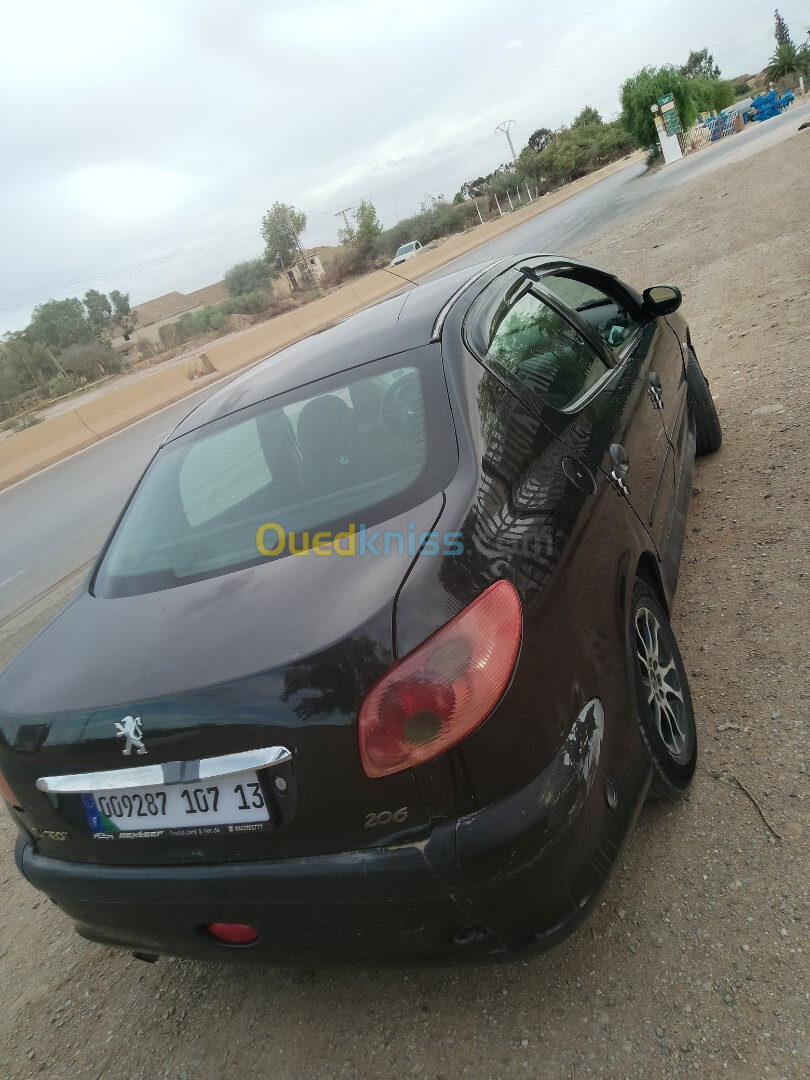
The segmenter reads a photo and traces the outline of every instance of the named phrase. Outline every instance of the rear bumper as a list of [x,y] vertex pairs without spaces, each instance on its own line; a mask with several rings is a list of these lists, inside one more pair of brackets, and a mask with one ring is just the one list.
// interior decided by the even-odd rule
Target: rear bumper
[[[156,867],[102,866],[56,860],[40,854],[22,838],[15,849],[18,867],[33,886],[48,895],[74,920],[78,933],[91,940],[130,950],[213,960],[286,965],[449,963],[503,958],[511,953],[553,945],[584,918],[620,853],[650,783],[647,761],[622,739],[622,754],[615,754],[601,732],[594,756],[597,728],[593,714],[579,717],[572,731],[577,733],[530,786],[489,808],[435,828],[426,841],[394,847],[304,858],[225,865]],[[249,946],[220,946],[200,932],[205,923],[242,922],[258,928],[260,938]],[[604,795],[609,778],[619,795],[612,810]]]

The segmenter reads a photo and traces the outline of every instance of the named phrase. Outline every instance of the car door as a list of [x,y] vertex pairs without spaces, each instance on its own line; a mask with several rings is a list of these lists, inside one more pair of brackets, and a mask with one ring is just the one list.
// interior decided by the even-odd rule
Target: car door
[[[581,458],[610,477],[620,495],[627,500],[651,536],[660,555],[669,527],[673,504],[674,475],[668,453],[669,443],[659,414],[645,388],[642,369],[653,330],[648,326],[632,326],[625,340],[625,355],[615,355],[611,349],[601,347],[588,327],[579,320],[571,307],[539,283],[514,270],[500,279],[476,301],[470,313],[468,343],[479,359],[510,387],[552,432]],[[628,457],[631,466],[626,476],[618,474],[614,458],[618,449]]]
[[663,319],[651,318],[644,310],[638,297],[614,278],[587,268],[575,266],[555,269],[541,276],[537,286],[567,306],[570,317],[576,321],[593,346],[611,354],[615,363],[626,367],[641,385],[631,395],[637,399],[632,423],[627,429],[622,444],[627,452],[630,468],[625,482],[632,487],[634,481],[649,498],[643,505],[635,504],[661,553],[665,550],[671,528],[676,486],[676,433],[686,407],[686,382],[678,336]]

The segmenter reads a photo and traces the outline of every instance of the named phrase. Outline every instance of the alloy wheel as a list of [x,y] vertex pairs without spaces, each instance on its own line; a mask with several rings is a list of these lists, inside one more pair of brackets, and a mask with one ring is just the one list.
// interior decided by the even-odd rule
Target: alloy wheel
[[688,725],[682,686],[676,665],[661,627],[653,611],[643,605],[638,608],[635,619],[636,639],[636,652],[640,665],[641,680],[647,699],[647,703],[664,746],[673,757],[678,758],[683,754],[687,743]]

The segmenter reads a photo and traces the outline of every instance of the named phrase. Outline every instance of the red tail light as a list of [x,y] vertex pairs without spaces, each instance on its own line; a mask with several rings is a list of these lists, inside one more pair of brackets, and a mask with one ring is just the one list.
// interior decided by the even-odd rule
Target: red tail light
[[367,776],[381,777],[430,760],[461,741],[487,718],[504,692],[516,663],[522,632],[522,610],[518,593],[508,581],[497,581],[463,611],[402,660],[394,665],[370,691],[360,709],[358,730],[361,760]]

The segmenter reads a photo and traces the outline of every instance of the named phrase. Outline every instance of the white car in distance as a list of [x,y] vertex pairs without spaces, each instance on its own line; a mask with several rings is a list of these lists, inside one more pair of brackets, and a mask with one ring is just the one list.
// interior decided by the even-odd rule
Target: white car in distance
[[403,245],[398,248],[390,265],[395,266],[399,265],[411,259],[423,249],[423,245],[417,241],[412,241]]

